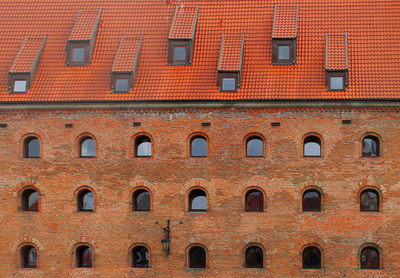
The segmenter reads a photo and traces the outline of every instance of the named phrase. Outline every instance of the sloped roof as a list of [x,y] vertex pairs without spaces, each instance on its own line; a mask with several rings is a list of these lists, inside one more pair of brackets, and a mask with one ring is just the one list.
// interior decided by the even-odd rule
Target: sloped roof
[[345,33],[341,34],[327,34],[326,64],[326,68],[330,70],[338,70],[336,69],[342,70],[347,69],[346,48],[346,37]]
[[123,36],[121,39],[121,43],[117,53],[116,56],[114,64],[112,70],[114,72],[129,72],[133,70],[134,61],[136,56],[138,53],[139,44],[141,40],[141,37],[127,37]]
[[297,29],[297,5],[292,5],[276,4],[275,9],[273,32],[273,38],[295,38],[297,34],[296,35]]
[[89,40],[93,31],[100,13],[99,10],[80,10],[74,23],[73,24],[72,28],[71,33],[68,40]]
[[16,57],[9,72],[19,73],[30,72],[34,62],[45,40],[43,37],[39,38],[35,38],[26,36]]
[[[93,0],[89,1],[73,0],[1,0],[0,8],[0,102],[21,101],[125,101],[148,100],[237,100],[260,99],[272,100],[323,99],[400,99],[400,2],[396,0],[305,0],[301,1],[281,0],[279,4],[295,5],[298,1],[297,65],[271,65],[271,42],[275,0],[200,0],[182,1],[172,0],[172,5],[163,0],[115,0],[111,1]],[[192,64],[184,66],[167,66],[168,37],[176,6],[199,6],[199,10]],[[70,37],[71,29],[79,10],[98,11],[103,7],[91,64],[87,67],[66,67],[66,42]],[[25,94],[8,94],[8,72],[27,33],[34,38],[48,36],[36,77],[30,90]],[[246,38],[243,63],[241,88],[235,93],[220,92],[217,87],[217,72],[222,33],[229,34],[245,34]],[[135,86],[129,94],[112,94],[110,87],[110,74],[122,35],[137,37],[144,33]],[[325,32],[332,34],[348,33],[349,87],[345,92],[327,91],[325,84]]]
[[218,70],[223,71],[239,71],[241,66],[242,56],[242,50],[244,43],[244,35],[229,35],[223,34],[222,38],[221,49],[219,60]]
[[196,22],[196,18],[198,7],[194,6],[181,6],[177,5],[177,9],[170,32],[169,37],[171,39],[189,39],[191,38],[196,26],[195,27]]

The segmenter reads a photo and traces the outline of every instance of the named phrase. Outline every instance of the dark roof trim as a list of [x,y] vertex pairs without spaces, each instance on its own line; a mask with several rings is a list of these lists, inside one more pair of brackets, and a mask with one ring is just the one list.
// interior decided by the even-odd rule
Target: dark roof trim
[[13,67],[17,59],[18,58],[21,51],[24,45],[28,38],[28,37],[27,33],[18,51],[16,56],[15,57],[13,62],[10,68],[9,72],[11,72],[11,70]]
[[244,52],[244,47],[245,37],[245,33],[243,33],[242,38],[241,48],[240,55],[239,69],[239,73],[241,71],[242,67]]
[[35,58],[34,61],[31,66],[30,71],[31,73],[33,69],[34,68],[36,64],[37,65],[39,59],[40,61],[41,57],[45,44],[47,40],[48,35],[45,35],[44,39]]
[[194,26],[192,32],[192,34],[191,37],[193,41],[194,39],[197,27],[198,16],[199,12],[199,5],[197,5],[196,9],[196,13],[195,17]]
[[175,7],[174,15],[173,18],[172,23],[170,27],[170,30],[168,35],[168,39],[170,39],[171,35],[174,25],[177,13],[178,8],[178,4],[176,4]]
[[220,67],[222,54],[224,39],[224,32],[222,35],[220,50],[218,62],[218,68],[216,69],[220,70]]

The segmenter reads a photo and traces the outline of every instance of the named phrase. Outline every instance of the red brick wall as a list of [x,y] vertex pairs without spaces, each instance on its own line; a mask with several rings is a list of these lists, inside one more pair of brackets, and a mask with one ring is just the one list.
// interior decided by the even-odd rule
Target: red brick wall
[[[399,111],[394,109],[294,109],[264,109],[154,110],[4,111],[0,112],[0,122],[9,124],[7,128],[0,129],[0,237],[1,277],[119,277],[150,276],[179,277],[188,276],[205,277],[367,277],[399,277],[400,254],[399,250],[400,218],[398,207],[400,195],[400,174],[398,170],[400,151]],[[359,270],[359,248],[366,243],[372,243],[381,247],[383,270]],[[381,191],[383,201],[380,212],[359,212],[358,192],[365,187],[374,187]],[[186,267],[186,253],[188,246],[196,243],[206,246],[208,254],[206,270],[191,270]],[[301,249],[308,244],[315,244],[321,247],[323,255],[322,270],[302,270]],[[316,186],[323,191],[322,212],[301,212],[301,193],[310,186]],[[151,267],[147,269],[130,268],[128,251],[131,245],[142,243],[149,247],[151,255]],[[26,241],[38,246],[38,269],[18,269],[18,247]],[[74,268],[73,247],[80,242],[86,242],[94,247],[94,267],[90,269]],[[203,187],[208,195],[208,212],[201,213],[188,212],[187,192],[194,187]],[[320,134],[323,140],[323,154],[321,158],[303,158],[302,138],[309,132]],[[40,192],[39,213],[19,211],[21,190],[26,186],[35,186]],[[244,211],[244,196],[248,188],[260,188],[265,194],[265,212],[253,213]],[[370,131],[382,137],[380,158],[361,158],[361,138]],[[244,249],[253,242],[264,248],[264,269],[244,269]],[[265,139],[265,158],[245,158],[245,137],[251,133],[260,133]],[[189,136],[198,131],[208,136],[208,158],[189,158]],[[143,132],[151,135],[154,155],[150,158],[133,158],[133,137]],[[152,193],[151,212],[132,212],[131,196],[134,189],[145,187]],[[91,187],[95,195],[95,212],[76,212],[76,191],[83,186]],[[30,133],[39,135],[41,142],[41,159],[22,158],[22,139]],[[96,158],[79,158],[78,144],[80,136],[87,133],[92,134],[96,141]],[[168,218],[173,225],[181,221],[185,222],[172,228],[171,255],[164,256],[161,243],[162,231],[155,221],[165,225]],[[352,119],[353,124],[343,125],[341,119]],[[271,127],[271,121],[280,121],[281,127]],[[212,126],[202,127],[201,122],[210,122]],[[132,122],[141,122],[141,127],[133,127]],[[64,128],[65,123],[72,123],[74,128]]]

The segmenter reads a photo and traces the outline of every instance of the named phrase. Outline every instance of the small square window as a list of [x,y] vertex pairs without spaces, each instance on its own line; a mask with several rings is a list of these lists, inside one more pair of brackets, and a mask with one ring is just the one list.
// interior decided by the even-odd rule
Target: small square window
[[236,82],[235,78],[223,78],[222,90],[225,91],[235,91],[236,89]]
[[26,80],[15,80],[14,83],[14,87],[13,91],[16,92],[26,92]]
[[184,46],[175,46],[174,49],[174,61],[185,61],[186,59],[186,47]]
[[72,60],[74,62],[83,62],[85,61],[84,56],[85,48],[81,47],[75,47],[74,49],[73,47]]
[[278,51],[278,59],[281,60],[289,60],[290,58],[290,47],[288,46],[279,46]]
[[343,82],[343,77],[341,76],[337,76],[333,77],[330,77],[330,90],[342,90],[344,89]]
[[128,92],[129,90],[129,80],[125,78],[118,78],[120,79],[116,79],[115,90],[117,92]]

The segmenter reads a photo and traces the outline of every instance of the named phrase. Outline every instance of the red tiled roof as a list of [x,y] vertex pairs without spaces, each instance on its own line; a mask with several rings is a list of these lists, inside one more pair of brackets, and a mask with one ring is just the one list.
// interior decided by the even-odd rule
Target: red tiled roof
[[221,48],[221,52],[219,60],[218,70],[223,71],[239,71],[240,69],[242,46],[244,42],[244,35],[223,35],[222,40]]
[[10,71],[15,73],[19,72],[23,73],[24,72],[30,72],[32,66],[35,60],[44,41],[43,37],[39,38],[35,38],[27,36],[26,36],[11,68]]
[[295,38],[297,30],[297,5],[291,5],[277,4],[275,7],[274,23],[273,38]]
[[115,60],[114,65],[112,71],[115,72],[129,72],[133,70],[133,66],[135,58],[137,54],[140,39],[139,37],[135,38],[129,37],[123,37],[121,40],[121,44]]
[[174,20],[170,31],[169,38],[174,39],[190,39],[195,29],[197,10],[197,6],[184,6],[186,5],[180,6],[178,4]]
[[[297,65],[271,65],[271,42],[275,0],[201,0],[173,1],[172,6],[163,0],[130,1],[122,0],[93,0],[89,1],[75,0],[1,0],[0,8],[0,102],[23,101],[136,101],[149,100],[238,100],[253,99],[257,100],[324,99],[400,99],[400,4],[398,0],[302,0],[280,0],[279,4],[294,5],[298,2]],[[192,64],[183,66],[168,66],[168,37],[175,9],[175,4],[199,7]],[[72,25],[79,11],[98,11],[103,8],[90,66],[66,67],[66,42],[70,36]],[[48,36],[35,79],[29,91],[24,94],[8,94],[8,73],[26,34],[33,37]],[[222,33],[229,34],[245,34],[246,39],[241,79],[241,88],[237,93],[231,94],[220,92],[217,86],[218,62]],[[110,87],[111,71],[122,35],[135,37],[144,34],[134,89],[128,94],[112,94]],[[349,85],[346,91],[327,91],[325,84],[325,32],[332,34],[348,33]]]
[[97,21],[97,19],[99,15],[99,10],[80,10],[74,23],[68,40],[89,40],[94,28]]
[[346,56],[346,37],[344,33],[342,34],[337,34],[333,35],[331,34],[327,34],[327,51],[326,55],[327,63],[326,68],[330,70],[342,69],[341,70],[347,69]]

